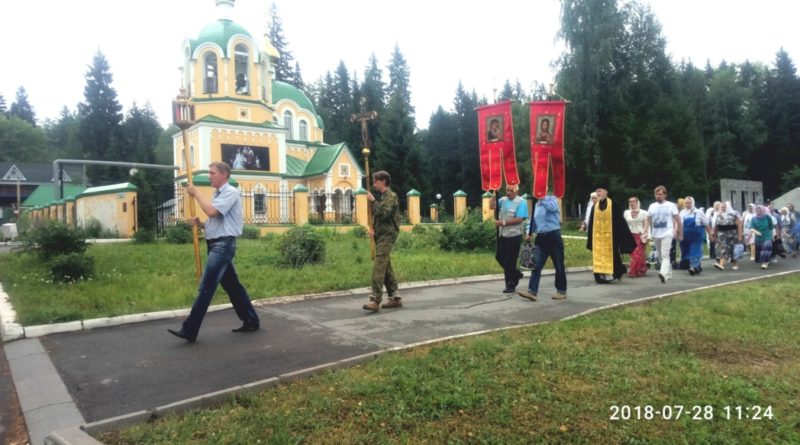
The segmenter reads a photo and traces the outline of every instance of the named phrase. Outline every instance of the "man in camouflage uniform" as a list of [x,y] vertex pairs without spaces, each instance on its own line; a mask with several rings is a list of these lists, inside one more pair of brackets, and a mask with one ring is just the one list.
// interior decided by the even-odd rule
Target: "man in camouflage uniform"
[[[373,189],[381,194],[378,200],[371,193],[367,193],[367,198],[372,208],[372,228],[369,235],[375,238],[375,257],[372,275],[370,302],[364,305],[363,309],[372,312],[377,312],[381,308],[398,308],[402,306],[401,298],[398,292],[398,286],[391,263],[390,255],[395,241],[399,233],[400,214],[399,209],[399,201],[396,193],[390,189],[391,182],[390,175],[385,171],[379,171],[373,174]],[[382,289],[385,285],[389,300],[381,306],[382,294]]]

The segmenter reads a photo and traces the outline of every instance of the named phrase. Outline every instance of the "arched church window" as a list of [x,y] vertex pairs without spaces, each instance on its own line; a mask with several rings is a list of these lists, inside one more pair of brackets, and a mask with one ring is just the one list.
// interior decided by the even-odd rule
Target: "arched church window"
[[308,141],[308,129],[307,122],[304,120],[300,120],[299,123],[299,139],[303,141]]
[[185,149],[181,149],[181,157],[180,159],[181,169],[186,169],[185,156]]
[[195,167],[196,164],[195,159],[195,149],[193,145],[190,145],[190,149],[189,154],[190,162],[192,167]]
[[204,57],[204,75],[203,94],[212,94],[218,92],[218,82],[217,59],[216,54],[212,52],[207,52]]
[[287,138],[289,139],[293,139],[293,117],[291,112],[287,110],[287,111],[284,112],[284,126],[286,126],[288,130],[288,133]]
[[267,191],[265,187],[260,184],[256,184],[253,190],[253,213],[256,222],[261,223],[266,222],[267,208]]
[[243,44],[237,44],[235,47],[235,88],[236,94],[249,95],[249,81],[247,73],[249,54],[248,47]]

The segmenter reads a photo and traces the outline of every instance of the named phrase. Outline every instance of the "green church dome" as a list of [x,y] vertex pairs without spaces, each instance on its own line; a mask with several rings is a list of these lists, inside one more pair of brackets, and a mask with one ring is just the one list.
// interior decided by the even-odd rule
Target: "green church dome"
[[230,20],[225,19],[221,19],[204,27],[200,32],[197,40],[191,40],[191,48],[192,54],[200,46],[206,43],[212,43],[218,45],[222,50],[225,57],[227,57],[228,43],[233,36],[242,35],[246,37],[252,41],[252,36],[244,27]]
[[293,101],[302,109],[306,110],[316,117],[319,128],[324,128],[322,119],[317,113],[313,104],[306,94],[291,84],[281,81],[274,80],[272,83],[272,100],[273,104],[285,99]]

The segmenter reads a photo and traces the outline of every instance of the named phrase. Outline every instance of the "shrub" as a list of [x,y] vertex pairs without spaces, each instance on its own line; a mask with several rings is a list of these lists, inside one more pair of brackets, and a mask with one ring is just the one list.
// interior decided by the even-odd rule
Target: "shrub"
[[457,223],[448,223],[443,225],[439,245],[442,250],[459,251],[491,250],[495,247],[496,239],[496,230],[493,224],[489,221],[483,222],[480,209],[468,210],[464,217]]
[[165,235],[167,242],[174,244],[184,244],[192,242],[192,226],[185,222],[179,222],[174,226],[170,227],[166,230]]
[[313,215],[314,216],[309,216],[308,220],[308,224],[315,225],[321,225],[325,223],[324,217]]
[[99,220],[94,218],[90,218],[84,223],[83,228],[84,233],[87,238],[96,239],[100,238],[103,231],[103,227]]
[[324,261],[326,247],[324,238],[309,225],[294,228],[285,233],[281,240],[280,247],[281,259],[282,263],[291,267],[299,268],[306,264],[320,263]]
[[75,252],[57,256],[53,258],[50,264],[50,272],[54,281],[69,282],[74,282],[92,277],[94,274],[94,262],[92,257],[83,253]]
[[258,228],[254,227],[244,227],[243,232],[241,238],[246,239],[258,239],[260,236],[260,231]]
[[342,216],[341,219],[340,224],[347,225],[355,224],[351,216]]
[[367,237],[368,233],[366,228],[362,225],[358,225],[351,230],[351,234],[357,238],[363,238]]
[[61,222],[50,220],[38,227],[26,231],[20,238],[23,244],[22,251],[34,252],[43,260],[47,260],[58,255],[64,254],[85,252],[87,246],[84,233],[81,229],[71,227]]
[[134,234],[133,238],[135,243],[142,244],[148,243],[152,243],[155,239],[155,235],[153,231],[145,229],[138,229]]

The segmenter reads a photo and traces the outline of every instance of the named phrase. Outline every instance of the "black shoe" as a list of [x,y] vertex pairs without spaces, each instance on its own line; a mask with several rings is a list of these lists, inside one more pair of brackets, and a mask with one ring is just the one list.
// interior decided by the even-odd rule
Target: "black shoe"
[[665,283],[666,280],[664,275],[660,273],[659,272],[658,277],[662,283],[662,284]]
[[196,338],[192,337],[189,337],[183,330],[183,329],[179,330],[167,329],[169,333],[170,333],[175,336],[183,339],[191,343],[191,342],[195,342]]
[[697,273],[695,269],[694,268],[690,268],[689,267],[688,272],[691,276],[693,276]]
[[506,287],[502,292],[507,294],[510,293],[516,293],[515,288],[510,287]]
[[233,332],[250,332],[258,330],[260,326],[257,324],[244,323],[241,327],[230,330]]

